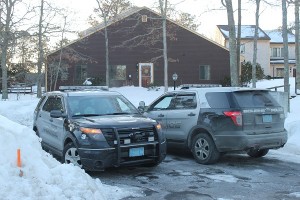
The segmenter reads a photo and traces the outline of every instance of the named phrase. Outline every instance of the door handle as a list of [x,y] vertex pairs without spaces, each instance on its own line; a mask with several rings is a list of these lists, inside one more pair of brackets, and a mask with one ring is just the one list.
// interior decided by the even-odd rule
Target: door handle
[[188,116],[195,116],[196,114],[191,112],[191,113],[188,114]]
[[158,117],[164,117],[164,115],[163,114],[159,114]]
[[50,122],[54,122],[53,121],[52,117],[51,119],[49,119]]

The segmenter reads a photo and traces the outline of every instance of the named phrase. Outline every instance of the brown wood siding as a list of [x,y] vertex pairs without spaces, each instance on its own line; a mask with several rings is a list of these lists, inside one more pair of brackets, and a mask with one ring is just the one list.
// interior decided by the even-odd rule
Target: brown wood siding
[[[179,77],[177,83],[183,84],[190,83],[214,83],[221,84],[225,77],[230,77],[229,64],[229,51],[171,22],[167,22],[172,28],[173,38],[168,40],[168,56],[170,60],[168,70],[169,85],[172,86],[173,82],[172,78],[172,74],[176,72]],[[152,58],[162,55],[162,51],[158,52],[149,51],[149,47],[158,49],[162,49],[162,39],[153,45],[132,47],[133,48],[121,47],[117,47],[124,41],[150,31],[146,28],[151,25],[150,17],[159,17],[145,8],[138,13],[130,16],[108,27],[109,47],[109,61],[110,65],[126,65],[126,81],[115,81],[111,86],[120,86],[128,84],[128,75],[132,76],[132,82],[136,87],[139,84],[137,63],[146,63],[150,62]],[[90,60],[86,61],[64,61],[69,63],[69,67],[68,72],[69,76],[67,81],[60,81],[58,85],[75,85],[75,66],[81,63],[87,63],[87,77],[102,77],[105,82],[105,47],[103,29],[68,46]],[[153,62],[154,68],[154,84],[161,86],[164,82],[163,79],[164,75],[163,68],[163,59],[161,58]],[[211,69],[211,80],[200,80],[199,73],[199,65],[209,65]],[[135,29],[131,28],[132,33],[126,33],[127,28],[136,24],[137,20],[142,15],[148,15],[148,22],[140,23]],[[49,61],[48,66],[53,61],[59,52],[51,54],[48,58]]]

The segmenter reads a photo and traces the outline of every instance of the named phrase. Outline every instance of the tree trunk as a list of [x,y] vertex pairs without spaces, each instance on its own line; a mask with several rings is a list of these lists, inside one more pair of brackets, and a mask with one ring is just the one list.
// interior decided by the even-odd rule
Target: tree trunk
[[295,0],[295,44],[296,64],[296,71],[295,84],[296,82],[295,88],[295,92],[297,95],[297,89],[300,89],[300,48],[299,50],[300,44],[300,35],[299,37],[300,32],[299,27],[300,29],[299,22],[299,0]]
[[[41,98],[42,94],[41,82],[42,74],[43,57],[44,55],[42,41],[42,24],[43,20],[44,4],[44,0],[41,0],[40,16],[39,21],[39,32],[38,39],[39,37],[38,43],[38,47],[39,51],[38,56],[38,71],[37,88],[37,97],[40,98]],[[46,89],[47,91],[47,88]]]
[[[241,40],[241,17],[242,19],[241,14],[241,0],[238,0],[238,23],[237,40],[237,71],[238,77],[240,77],[241,63],[240,58],[241,50],[240,52]],[[240,78],[238,78],[238,84],[240,84]]]
[[166,21],[167,15],[167,0],[163,1],[164,0],[159,0],[160,9],[162,18],[163,37],[163,49],[164,67],[164,91],[167,92],[168,90],[168,65],[167,48],[167,36],[166,29],[167,19]]
[[[282,0],[282,32],[283,42],[284,48],[283,46],[284,62],[284,92],[288,93],[288,98],[290,94],[289,79],[289,61],[288,48],[288,44],[287,27],[287,11],[286,0]],[[289,97],[288,100],[288,111],[290,111],[289,106]]]
[[109,46],[108,41],[109,43],[108,39],[107,26],[107,17],[105,13],[104,16],[104,20],[105,26],[104,30],[105,34],[105,51],[106,55],[105,53],[106,61],[106,83],[107,87],[110,87],[110,74],[109,59],[109,53],[108,44]]
[[253,55],[252,72],[252,87],[255,88],[256,88],[256,81],[257,83],[256,77],[256,73],[257,57],[257,44],[258,36],[259,20],[259,12],[260,4],[260,0],[256,0],[256,11],[255,18],[256,22],[255,29],[254,39],[253,50]]
[[56,90],[57,81],[58,79],[59,71],[61,68],[62,57],[63,51],[63,44],[64,34],[66,23],[66,15],[64,18],[64,23],[63,27],[61,40],[60,47],[60,53],[58,66],[57,66],[55,79],[54,86],[54,90]]
[[229,41],[230,59],[230,66],[231,82],[231,86],[238,86],[238,82],[237,63],[236,44],[236,36],[235,27],[234,16],[233,12],[232,1],[230,0],[225,0],[226,4],[227,14],[228,18],[229,34]]
[[8,87],[7,76],[7,55],[9,39],[10,27],[11,20],[12,10],[13,5],[8,2],[7,1],[6,8],[6,17],[3,35],[2,41],[3,40],[2,46],[1,51],[2,49],[1,59],[2,77],[2,99],[4,100],[8,99],[8,90],[7,85]]

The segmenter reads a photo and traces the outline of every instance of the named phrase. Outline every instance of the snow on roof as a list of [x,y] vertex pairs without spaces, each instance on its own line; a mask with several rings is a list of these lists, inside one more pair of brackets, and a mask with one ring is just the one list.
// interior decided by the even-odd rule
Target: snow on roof
[[[241,28],[241,38],[244,39],[252,39],[254,38],[255,30],[255,25],[242,25]],[[227,25],[217,25],[217,26],[225,38],[228,39],[229,37],[229,26]],[[258,39],[261,39],[270,40],[270,37],[260,28],[258,28]],[[236,30],[237,30],[237,26],[236,25]],[[237,31],[236,32],[237,35]]]
[[[265,31],[271,39],[270,43],[283,43],[282,31],[277,29],[278,30],[269,30]],[[295,41],[295,35],[291,33],[288,33],[288,42],[290,43],[294,43]]]

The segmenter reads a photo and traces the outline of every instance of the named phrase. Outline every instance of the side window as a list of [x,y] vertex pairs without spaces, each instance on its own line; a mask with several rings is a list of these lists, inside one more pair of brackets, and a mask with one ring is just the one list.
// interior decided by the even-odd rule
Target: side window
[[231,107],[229,102],[228,100],[229,96],[228,93],[222,92],[209,92],[205,94],[208,103],[211,108],[229,108]]
[[42,109],[43,110],[47,112],[49,112],[53,110],[62,110],[63,112],[63,106],[62,101],[60,97],[49,97],[45,103]]
[[166,96],[156,102],[150,109],[151,110],[162,110],[169,109],[171,105],[171,101],[173,97],[174,96]]
[[187,95],[181,95],[175,96],[177,97],[172,100],[173,108],[176,109],[195,109],[197,107],[197,103],[195,94],[189,94]]

